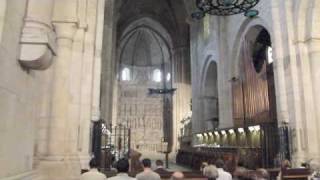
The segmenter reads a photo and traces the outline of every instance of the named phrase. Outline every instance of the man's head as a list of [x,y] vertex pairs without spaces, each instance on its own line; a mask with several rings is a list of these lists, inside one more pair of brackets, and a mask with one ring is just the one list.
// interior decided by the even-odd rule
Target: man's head
[[218,171],[216,167],[217,166],[211,165],[209,165],[205,167],[203,171],[203,175],[207,177],[209,179],[216,179],[218,176]]
[[142,160],[142,164],[144,168],[151,168],[151,160],[147,158],[146,158]]
[[206,162],[202,162],[200,169],[202,169],[203,170],[207,165],[208,167],[208,163]]
[[262,168],[257,169],[256,171],[258,178],[263,179],[269,179],[269,174],[267,170]]
[[171,177],[171,180],[180,180],[184,179],[184,174],[182,173],[183,172],[177,171],[173,173]]
[[239,167],[243,167],[244,165],[243,161],[239,161],[238,164]]
[[117,169],[119,173],[127,173],[129,170],[129,161],[127,159],[123,158],[119,160],[118,161],[116,165],[116,169]]
[[89,163],[89,167],[92,169],[93,168],[98,168],[98,164],[95,158],[92,158]]
[[155,163],[157,167],[165,165],[164,164],[162,160],[156,160],[156,162]]
[[289,160],[286,159],[282,161],[281,166],[282,169],[290,168],[291,166],[291,164]]
[[219,159],[215,162],[216,167],[219,168],[223,168],[224,167],[224,163],[223,160]]

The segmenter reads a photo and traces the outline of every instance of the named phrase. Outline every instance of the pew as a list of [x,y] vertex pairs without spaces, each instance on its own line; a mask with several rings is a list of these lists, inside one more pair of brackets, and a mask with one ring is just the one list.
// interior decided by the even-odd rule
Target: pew
[[290,168],[286,169],[283,169],[281,175],[282,173],[282,180],[308,180],[308,178],[311,174],[310,169],[304,168]]
[[[183,173],[185,178],[183,179],[188,180],[206,180],[207,178],[203,176],[201,172],[199,171],[195,171],[189,172],[191,171],[186,171],[184,172]],[[171,176],[173,172],[169,172],[165,173],[161,173],[159,174],[162,180],[165,180],[170,179]],[[105,172],[105,173],[108,178],[111,177],[115,176],[116,174],[116,172],[112,172],[108,171],[109,172]],[[134,177],[135,177],[137,173],[133,173],[131,172],[130,171],[129,176]]]

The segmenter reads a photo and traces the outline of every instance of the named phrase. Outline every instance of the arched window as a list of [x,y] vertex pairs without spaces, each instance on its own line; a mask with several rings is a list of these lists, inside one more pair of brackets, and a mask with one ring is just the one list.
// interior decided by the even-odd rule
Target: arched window
[[153,72],[153,73],[152,77],[153,81],[157,82],[161,82],[162,80],[162,73],[159,69],[155,69]]
[[168,83],[171,79],[171,74],[169,73],[167,73],[166,79]]
[[124,81],[130,81],[131,79],[130,73],[130,69],[128,68],[124,68],[121,73],[121,80]]
[[268,46],[267,49],[267,54],[268,64],[269,64],[273,63],[274,59],[273,58],[273,54],[272,50],[273,52],[272,47]]

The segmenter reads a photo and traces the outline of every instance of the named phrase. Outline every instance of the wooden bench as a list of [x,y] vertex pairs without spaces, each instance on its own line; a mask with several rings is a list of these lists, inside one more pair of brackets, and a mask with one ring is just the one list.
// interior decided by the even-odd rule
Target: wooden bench
[[288,169],[283,169],[282,172],[282,179],[285,180],[308,180],[308,175],[309,177],[311,173],[309,169],[303,168],[290,168]]
[[[202,175],[200,171],[192,172],[188,171],[184,171],[186,172],[183,172],[185,178],[183,179],[194,180],[205,180],[208,178],[206,178]],[[173,172],[169,172],[167,173],[163,173],[159,174],[161,178],[161,179],[166,180],[166,179],[170,179]],[[117,174],[114,172],[105,172],[105,173],[108,178],[111,177],[115,176]],[[136,176],[136,173],[129,173],[129,176],[134,177]]]

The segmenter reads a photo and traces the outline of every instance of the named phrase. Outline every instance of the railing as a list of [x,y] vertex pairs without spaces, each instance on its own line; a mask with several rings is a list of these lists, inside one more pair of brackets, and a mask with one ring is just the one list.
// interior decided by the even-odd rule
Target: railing
[[95,157],[98,161],[100,165],[100,169],[105,170],[110,169],[111,165],[117,160],[121,158],[130,156],[130,149],[131,133],[130,129],[122,125],[118,125],[112,128],[106,129],[103,120],[97,121],[99,122],[94,122],[93,127],[93,136],[92,151]]

